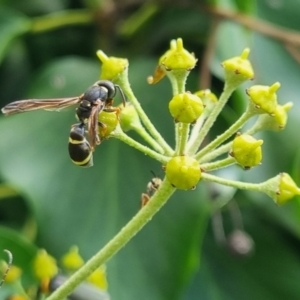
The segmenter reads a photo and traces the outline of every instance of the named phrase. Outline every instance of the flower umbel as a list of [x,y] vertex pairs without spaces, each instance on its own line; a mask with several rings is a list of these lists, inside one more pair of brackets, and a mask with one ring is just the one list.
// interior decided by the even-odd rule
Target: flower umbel
[[[262,159],[262,139],[256,139],[253,135],[260,130],[267,129],[280,130],[285,127],[287,119],[287,112],[291,107],[291,102],[282,106],[278,104],[276,92],[281,85],[277,82],[270,86],[255,85],[246,90],[251,100],[245,112],[230,126],[217,136],[208,134],[222,110],[237,87],[246,81],[254,78],[254,71],[248,58],[250,51],[247,47],[241,55],[225,60],[222,64],[225,75],[225,82],[224,89],[217,102],[216,97],[208,90],[195,94],[186,91],[185,83],[190,71],[195,67],[197,60],[193,54],[184,49],[182,38],[171,41],[170,49],[161,56],[154,77],[150,78],[150,83],[156,83],[167,74],[171,82],[173,97],[169,104],[170,115],[175,119],[174,133],[174,148],[167,143],[145,112],[131,88],[128,78],[128,63],[126,59],[109,58],[100,50],[97,54],[103,64],[101,78],[112,80],[122,89],[128,102],[132,104],[122,109],[115,119],[120,116],[121,122],[114,127],[109,135],[124,142],[159,162],[165,171],[165,177],[152,195],[142,193],[147,202],[132,219],[107,245],[71,276],[69,280],[53,293],[48,300],[57,300],[67,296],[70,292],[71,288],[75,288],[78,282],[88,278],[103,288],[107,285],[105,274],[101,266],[124,246],[134,236],[143,228],[162,207],[176,190],[190,190],[195,188],[199,182],[207,181],[232,187],[236,189],[242,189],[264,193],[271,197],[279,205],[284,204],[295,196],[300,194],[300,189],[288,174],[284,173],[260,183],[252,183],[224,178],[209,173],[235,164],[247,169],[259,165]],[[149,145],[147,146],[128,135],[132,128]],[[253,127],[249,129],[244,127],[251,118],[259,118]],[[45,274],[39,274],[40,277],[53,275],[58,270],[53,267]],[[162,99],[153,99],[153,101],[160,101],[158,105],[167,105]],[[248,248],[238,249],[242,253],[251,248],[251,243]],[[45,265],[55,265],[51,259]],[[229,152],[231,156],[223,158]],[[236,242],[236,235],[232,241]],[[105,124],[110,123],[105,119]]]

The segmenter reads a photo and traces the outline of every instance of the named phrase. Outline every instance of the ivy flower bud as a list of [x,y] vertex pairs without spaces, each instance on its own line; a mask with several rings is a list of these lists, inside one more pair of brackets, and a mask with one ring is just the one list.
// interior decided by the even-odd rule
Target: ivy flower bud
[[[174,71],[180,77],[185,77],[186,73],[195,67],[197,60],[193,53],[188,52],[183,46],[183,42],[181,38],[176,39],[178,40],[172,40],[170,44],[170,49],[161,56],[159,60],[158,66],[156,69],[153,78],[152,76],[148,77],[148,83],[153,84],[158,82],[165,76],[167,71]],[[175,71],[179,71],[179,73]]]
[[282,173],[278,175],[280,176],[279,184],[279,187],[274,200],[276,204],[281,205],[285,204],[287,201],[291,200],[294,196],[299,195],[300,195],[300,189],[293,180],[288,173]]
[[72,246],[67,253],[63,256],[61,260],[64,267],[69,270],[76,270],[80,268],[84,263],[83,259],[82,258],[79,253],[79,250],[77,246]]
[[172,99],[169,104],[169,110],[172,116],[175,120],[175,122],[190,123],[194,123],[199,117],[202,113],[204,108],[203,104],[200,98],[197,96],[187,92],[175,95]]
[[202,101],[205,108],[205,113],[208,114],[210,113],[218,101],[218,99],[215,94],[210,91],[209,89],[204,89],[206,90],[200,90],[194,93],[194,95],[198,96]]
[[47,251],[43,249],[38,251],[36,256],[33,262],[33,267],[35,276],[41,281],[45,279],[52,278],[58,273],[58,269],[56,264],[56,260],[46,252]]
[[99,125],[98,128],[98,132],[101,139],[104,139],[109,137],[112,132],[113,131],[114,131],[119,123],[119,119],[118,114],[119,116],[119,112],[117,109],[116,111],[110,112],[103,111],[99,114],[98,118],[99,122],[103,124],[104,126]]
[[170,70],[179,69],[190,70],[194,68],[196,64],[197,60],[194,55],[194,54],[187,51],[183,46],[183,42],[181,38],[178,38],[176,41],[172,40],[170,44],[170,49],[161,57],[159,61],[159,65],[163,65],[164,66],[166,70]]
[[126,132],[130,130],[135,130],[142,127],[140,120],[140,119],[136,110],[132,104],[130,103],[129,103],[124,107],[120,107],[121,111],[119,116],[120,120],[120,124],[123,131]]
[[108,57],[103,51],[99,50],[96,53],[102,64],[100,79],[114,80],[115,79],[120,76],[120,74],[126,70],[128,68],[129,64],[128,60],[123,58],[112,57]]
[[250,48],[246,48],[246,50],[245,48],[240,56],[239,56],[228,59],[222,62],[222,65],[224,69],[225,73],[225,81],[234,84],[236,87],[247,80],[252,80],[254,77],[254,72],[251,64],[248,58],[250,52]]
[[194,158],[186,156],[178,156],[170,159],[166,165],[165,169],[167,178],[172,185],[178,189],[187,190],[195,188],[201,177],[201,172],[199,163]]
[[267,86],[257,85],[253,86],[246,90],[246,92],[258,110],[258,113],[266,113],[272,116],[274,116],[277,106],[277,96],[276,92],[279,88],[281,83],[277,82],[271,86]]
[[276,109],[274,113],[274,117],[266,114],[260,116],[257,121],[255,125],[255,126],[257,128],[257,132],[259,130],[266,130],[279,131],[284,129],[286,125],[287,121],[288,118],[287,113],[291,108],[293,106],[293,102],[289,102],[284,105],[277,105]]
[[232,150],[230,153],[231,157],[232,156],[236,159],[237,163],[244,167],[246,169],[248,169],[261,163],[262,158],[262,154],[261,145],[263,144],[263,140],[258,140],[249,135],[245,134],[237,134],[233,141]]
[[106,275],[106,270],[105,266],[101,266],[95,270],[87,279],[88,282],[94,285],[103,290],[107,290],[108,286]]

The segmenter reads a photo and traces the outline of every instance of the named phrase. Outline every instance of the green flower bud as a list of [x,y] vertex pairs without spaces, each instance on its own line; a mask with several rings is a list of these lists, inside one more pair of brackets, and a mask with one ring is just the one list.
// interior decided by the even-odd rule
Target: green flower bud
[[278,175],[280,176],[279,184],[279,187],[274,200],[276,204],[281,205],[285,204],[287,201],[291,200],[294,196],[299,195],[300,195],[300,189],[293,180],[288,173],[282,173]]
[[257,131],[262,130],[266,130],[279,131],[284,129],[286,125],[287,121],[288,118],[287,113],[291,108],[293,106],[293,102],[289,102],[284,105],[277,105],[273,116],[272,116],[265,114],[261,115],[258,119],[255,125]]
[[33,262],[33,267],[35,276],[40,280],[42,281],[43,280],[52,278],[58,273],[58,269],[56,264],[56,260],[45,251],[47,250],[41,249],[43,250],[39,250]]
[[188,52],[183,46],[183,42],[181,38],[176,39],[178,40],[172,40],[170,44],[170,49],[160,57],[159,61],[158,66],[155,71],[154,76],[149,76],[147,80],[149,84],[154,84],[158,82],[165,76],[167,71],[174,71],[175,77],[180,77],[184,78],[189,71],[195,67],[197,60],[193,53]]
[[113,131],[114,131],[119,123],[119,112],[117,109],[116,111],[110,112],[103,111],[99,114],[98,119],[101,124],[103,124],[103,126],[99,125],[98,128],[98,132],[101,140],[109,137],[112,132]]
[[129,103],[124,107],[120,107],[121,111],[119,117],[120,124],[123,131],[126,132],[130,130],[135,130],[142,127],[138,114],[134,106]]
[[187,92],[186,93],[178,94],[173,97],[169,104],[169,110],[172,116],[175,120],[175,122],[190,123],[194,123],[199,117],[202,113],[204,108],[203,104],[200,98],[197,96]]
[[201,172],[199,163],[194,158],[186,156],[177,156],[170,159],[165,168],[167,178],[172,185],[178,189],[187,190],[195,188],[201,177]]
[[246,92],[250,98],[253,102],[255,106],[258,110],[258,113],[262,113],[262,114],[266,113],[272,115],[270,116],[274,116],[277,106],[277,96],[276,92],[279,88],[281,83],[277,82],[271,86],[267,86],[257,85],[253,86],[246,90]]
[[114,80],[115,78],[119,77],[121,73],[125,71],[128,68],[129,64],[128,60],[123,58],[112,57],[108,57],[103,51],[99,50],[96,53],[102,64],[100,79]]
[[262,157],[261,145],[263,144],[263,140],[258,140],[249,135],[245,134],[237,134],[233,141],[232,150],[230,153],[231,157],[232,156],[236,159],[237,163],[244,167],[244,168],[248,169],[261,163]]
[[245,48],[247,49],[244,49],[241,55],[236,57],[231,58],[222,62],[222,65],[224,69],[225,73],[225,81],[230,82],[235,85],[237,86],[247,80],[252,80],[254,77],[254,72],[251,64],[248,58],[250,52],[250,48]]
[[210,91],[209,89],[204,89],[206,90],[200,90],[194,93],[196,95],[201,99],[205,108],[205,113],[208,114],[210,113],[215,106],[218,101],[218,99],[215,94]]
[[76,246],[74,246],[70,248],[70,249],[62,258],[62,264],[66,269],[71,270],[76,270],[80,268],[84,263],[83,259],[82,258],[79,253],[78,247]]
[[108,286],[106,275],[106,270],[105,266],[101,266],[95,270],[87,279],[88,282],[99,288],[103,290],[107,290]]
[[194,68],[196,64],[197,60],[194,55],[194,54],[187,51],[183,46],[183,42],[181,38],[178,38],[176,41],[174,40],[171,41],[170,48],[160,59],[159,61],[159,65],[163,65],[166,69],[167,70],[182,69],[186,70],[190,70]]

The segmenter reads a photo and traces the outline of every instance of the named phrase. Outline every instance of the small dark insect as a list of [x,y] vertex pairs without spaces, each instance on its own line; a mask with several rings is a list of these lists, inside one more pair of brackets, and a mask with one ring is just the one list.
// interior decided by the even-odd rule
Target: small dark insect
[[159,177],[158,178],[152,170],[151,173],[155,176],[151,179],[152,180],[148,182],[147,187],[146,193],[142,193],[141,196],[141,207],[145,206],[150,200],[153,195],[157,190],[160,186],[162,182],[162,181]]
[[[121,88],[110,81],[106,80],[99,80],[80,96],[67,98],[43,99],[32,99],[15,101],[2,108],[2,113],[6,115],[11,115],[36,110],[51,110],[57,111],[73,105],[79,104],[76,110],[76,117],[80,123],[72,126],[69,139],[69,153],[72,161],[79,166],[89,167],[93,165],[92,158],[92,153],[97,145],[101,142],[98,135],[98,126],[105,127],[107,126],[98,121],[98,116],[101,111],[114,112],[119,113],[119,108],[112,107],[113,99],[118,89],[122,97],[123,105],[126,103],[124,94]],[[87,128],[89,137],[89,141],[86,140],[84,135],[86,126]]]

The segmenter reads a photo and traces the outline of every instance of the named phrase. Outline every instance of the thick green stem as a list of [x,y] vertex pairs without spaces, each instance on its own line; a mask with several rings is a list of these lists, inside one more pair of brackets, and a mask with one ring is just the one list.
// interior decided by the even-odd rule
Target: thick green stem
[[61,286],[50,296],[46,300],[61,300],[68,296],[74,289],[98,268],[106,262],[122,248],[144,227],[163,206],[175,191],[175,188],[165,179],[150,201],[136,214],[126,226],[122,228],[120,232],[110,241],[94,256],[81,268],[76,272]]

